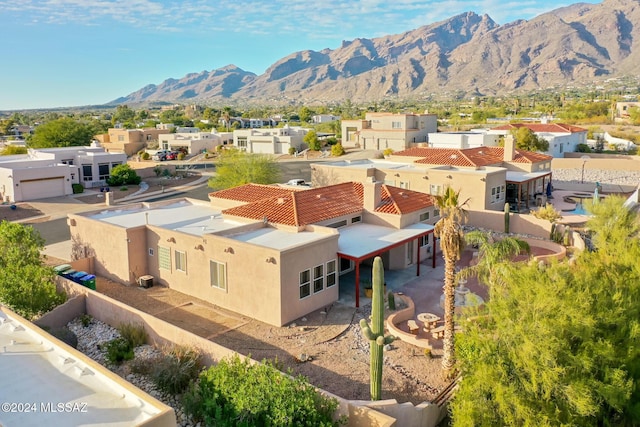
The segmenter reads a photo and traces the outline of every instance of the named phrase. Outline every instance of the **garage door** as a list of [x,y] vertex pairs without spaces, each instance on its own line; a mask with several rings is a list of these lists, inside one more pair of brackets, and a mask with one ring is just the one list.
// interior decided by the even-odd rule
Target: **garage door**
[[20,182],[22,197],[23,201],[62,196],[65,194],[64,177],[54,177],[50,178],[33,180],[24,180]]

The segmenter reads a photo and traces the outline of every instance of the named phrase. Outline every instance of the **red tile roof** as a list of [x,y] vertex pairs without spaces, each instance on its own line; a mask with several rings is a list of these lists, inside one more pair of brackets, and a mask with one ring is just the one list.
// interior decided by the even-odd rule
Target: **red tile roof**
[[[504,151],[504,147],[475,147],[477,148],[459,149],[435,148],[412,148],[393,154],[399,156],[422,157],[422,158],[414,162],[418,164],[445,165],[463,167],[502,166],[503,162]],[[533,163],[551,160],[552,157],[544,154],[516,149],[514,155],[513,163]]]
[[209,193],[209,197],[219,198],[250,203],[270,197],[276,197],[281,195],[285,195],[297,190],[270,185],[263,185],[250,183],[245,185]]
[[494,130],[510,130],[525,127],[529,128],[532,132],[537,133],[570,133],[587,132],[587,129],[567,124],[559,123],[542,124],[538,123],[510,123],[512,124],[502,125],[491,129]]
[[[224,195],[244,194],[249,192],[255,200],[244,205],[224,210],[223,214],[259,220],[266,218],[269,222],[295,226],[302,226],[321,222],[346,215],[359,213],[363,210],[364,192],[363,183],[347,182],[339,184],[300,191],[277,187],[285,192],[274,195],[268,186],[259,186],[250,184],[225,191]],[[393,214],[405,214],[429,207],[434,205],[434,198],[428,194],[382,185],[381,190],[381,201],[374,212]],[[263,191],[264,197],[260,198],[259,191]],[[215,197],[222,192],[216,192],[211,195]]]

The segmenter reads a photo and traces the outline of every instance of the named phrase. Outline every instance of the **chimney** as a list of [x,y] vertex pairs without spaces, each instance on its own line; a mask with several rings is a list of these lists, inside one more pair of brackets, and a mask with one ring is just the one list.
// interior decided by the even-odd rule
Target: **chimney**
[[504,141],[504,150],[503,161],[508,162],[510,162],[514,160],[515,154],[515,143],[513,135],[509,134],[505,136]]
[[373,212],[380,203],[381,199],[381,189],[382,183],[379,181],[375,181],[375,177],[367,177],[363,185],[364,195],[363,208],[367,211]]

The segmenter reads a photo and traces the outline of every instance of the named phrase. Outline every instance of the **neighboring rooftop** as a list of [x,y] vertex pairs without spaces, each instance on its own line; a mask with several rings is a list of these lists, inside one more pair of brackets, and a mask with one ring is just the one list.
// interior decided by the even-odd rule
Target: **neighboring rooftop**
[[587,132],[587,129],[567,124],[559,123],[512,123],[492,128],[491,130],[508,130],[517,129],[523,127],[529,128],[532,132],[539,133],[568,133]]
[[208,203],[187,199],[165,204],[155,204],[141,203],[127,206],[123,208],[110,208],[97,213],[95,212],[88,214],[89,218],[127,228],[141,226],[146,224],[194,235],[200,235],[227,230],[237,227],[240,223],[223,218],[221,210],[212,208]]
[[[396,156],[421,157],[414,163],[418,164],[447,165],[465,167],[478,167],[494,165],[501,165],[504,161],[504,147],[479,147],[463,149],[433,148],[422,148],[416,147],[392,154]],[[552,157],[545,154],[515,149],[513,163],[534,163],[553,159]]]
[[[6,309],[0,305],[0,378],[3,402],[17,404],[16,411],[0,411],[0,426],[133,426],[143,424],[147,426],[175,426],[176,420],[173,410],[120,378],[86,356],[70,347],[61,345],[40,331],[37,327]],[[26,405],[31,405],[28,411],[19,409]],[[59,409],[58,403],[70,405]]]

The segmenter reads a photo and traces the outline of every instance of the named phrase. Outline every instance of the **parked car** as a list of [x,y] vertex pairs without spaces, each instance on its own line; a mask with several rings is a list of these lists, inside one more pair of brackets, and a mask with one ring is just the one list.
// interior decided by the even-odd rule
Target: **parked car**
[[168,160],[177,160],[178,154],[177,152],[170,152],[166,154],[165,159]]
[[286,185],[295,186],[303,186],[308,187],[311,185],[307,183],[302,179],[292,179],[287,182]]
[[161,150],[157,152],[152,156],[152,160],[157,161],[162,161],[167,160],[167,156],[170,152],[167,150]]

